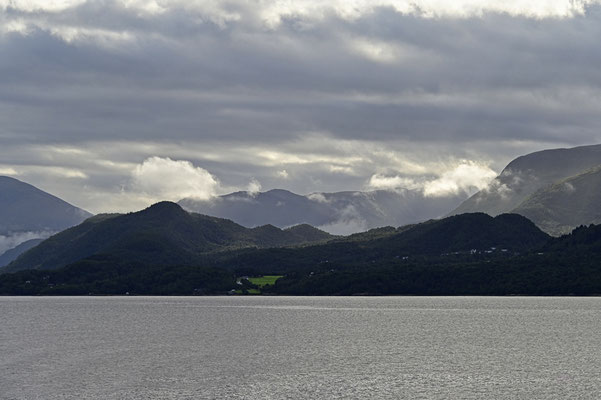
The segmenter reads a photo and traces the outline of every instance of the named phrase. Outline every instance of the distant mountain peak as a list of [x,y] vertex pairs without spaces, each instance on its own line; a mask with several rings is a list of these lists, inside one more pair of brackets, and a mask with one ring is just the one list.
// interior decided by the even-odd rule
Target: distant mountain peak
[[301,195],[282,189],[273,189],[268,191],[250,194],[246,192],[233,192],[208,201],[199,201],[192,199],[183,199],[178,202],[183,208],[189,211],[229,219],[247,227],[254,227],[269,224],[282,228],[300,224],[307,224],[336,235],[345,235],[377,227],[392,225],[400,226],[442,216],[466,198],[462,194],[436,198],[424,196],[422,192],[405,190],[393,191],[378,190],[366,192],[356,191],[345,191],[332,193],[316,192],[306,195]]
[[599,170],[601,163],[601,144],[594,145],[545,150],[521,156],[510,162],[498,177],[485,189],[477,193],[457,207],[450,215],[480,211],[493,215],[510,212],[526,216],[538,226],[550,234],[557,235],[570,232],[573,228],[581,224],[601,222],[601,213],[598,206],[601,202],[601,174]]
[[47,237],[51,234],[78,224],[93,214],[74,206],[55,196],[39,189],[32,185],[11,177],[0,176],[0,253],[30,239],[36,238]]

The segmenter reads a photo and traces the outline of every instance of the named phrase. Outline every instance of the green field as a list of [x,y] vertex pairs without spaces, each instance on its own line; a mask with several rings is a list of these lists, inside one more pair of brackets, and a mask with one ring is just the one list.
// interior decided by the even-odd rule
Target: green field
[[259,286],[259,288],[262,288],[267,285],[274,285],[277,280],[282,277],[284,276],[282,275],[264,275],[266,276],[258,277],[251,277],[247,279],[253,284]]

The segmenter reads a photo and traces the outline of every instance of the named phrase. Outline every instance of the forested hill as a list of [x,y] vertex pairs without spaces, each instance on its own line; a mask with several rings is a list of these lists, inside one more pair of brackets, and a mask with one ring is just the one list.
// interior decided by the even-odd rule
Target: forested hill
[[250,229],[241,226],[231,221],[187,212],[175,203],[161,202],[139,212],[126,214],[108,214],[95,216],[77,226],[55,235],[23,254],[0,272],[12,272],[25,269],[55,269],[91,256],[101,254],[111,255],[123,261],[134,260],[149,264],[172,265],[182,263],[189,264],[197,262],[200,256],[211,252],[248,247],[271,247],[297,245],[326,241],[332,238],[329,234],[307,226],[294,227],[283,230],[269,225]]
[[[0,276],[0,293],[5,294],[183,294],[219,294],[238,287],[235,282],[238,276],[284,275],[275,285],[265,289],[266,293],[291,294],[475,294],[524,293],[521,286],[506,285],[501,292],[496,286],[495,273],[513,270],[531,257],[549,262],[560,258],[537,255],[544,249],[551,254],[563,245],[543,233],[524,217],[513,215],[502,215],[494,218],[484,214],[466,214],[400,228],[383,228],[345,238],[337,238],[323,244],[292,248],[269,248],[265,249],[231,246],[231,237],[245,237],[244,246],[259,239],[240,235],[244,232],[258,234],[264,242],[272,242],[277,235],[295,234],[316,239],[313,228],[302,226],[284,232],[270,227],[247,231],[228,221],[208,218],[217,225],[203,224],[203,230],[196,232],[197,226],[186,221],[207,218],[189,214],[167,203],[152,207],[144,212],[127,216],[100,216],[85,223],[103,225],[110,221],[110,231],[92,227],[69,233],[76,244],[79,232],[84,238],[92,232],[93,242],[107,240],[102,250],[56,270],[29,270]],[[191,257],[192,250],[181,250],[192,233],[209,238],[200,257]],[[589,227],[575,233],[569,248],[578,248],[580,241],[589,242]],[[155,238],[145,244],[160,253],[153,253],[140,243],[140,231],[130,226],[144,226],[145,238]],[[157,248],[158,243],[168,240],[165,235],[150,234],[156,229],[160,232],[170,231],[170,242]],[[152,263],[144,262],[149,255],[155,257]],[[220,247],[215,243],[230,243],[229,247]],[[516,273],[516,282],[521,282],[522,277]],[[555,268],[552,263],[544,268]],[[217,248],[222,251],[205,251]],[[178,252],[170,253],[176,247]]]
[[376,265],[393,261],[446,257],[455,253],[479,255],[497,253],[512,255],[541,248],[547,244],[551,237],[543,232],[527,219],[519,215],[505,214],[495,217],[480,213],[459,215],[396,229],[379,229],[322,244],[299,249],[270,249],[224,253],[220,255],[220,262],[244,274],[285,273],[314,270],[325,268],[330,270],[333,266],[345,268],[350,265],[370,269]]
[[579,227],[571,234],[552,239],[541,248],[521,253],[504,252],[496,249],[481,253],[456,253],[425,257],[412,257],[397,259],[385,258],[371,264],[364,262],[327,263],[327,267],[316,266],[311,270],[298,270],[278,280],[271,292],[292,295],[345,295],[362,294],[387,295],[601,295],[601,226],[592,225],[587,227]]
[[[165,295],[224,294],[239,288],[240,276],[281,275],[274,284],[260,289],[265,294],[320,295],[350,295],[357,294],[390,295],[601,295],[601,226],[578,227],[571,234],[556,238],[549,237],[523,216],[507,214],[494,217],[479,213],[460,215],[399,228],[383,228],[344,238],[335,238],[325,243],[300,247],[258,248],[258,244],[283,243],[289,234],[317,239],[315,230],[304,225],[284,232],[269,226],[249,231],[231,222],[187,213],[170,203],[162,203],[142,212],[123,216],[100,216],[86,222],[89,226],[71,232],[59,242],[71,241],[78,246],[64,248],[71,251],[105,241],[101,249],[66,266],[52,270],[27,270],[0,276],[0,294],[148,294]],[[189,241],[191,236],[203,235],[203,244]],[[144,257],[153,257],[153,262],[147,262]],[[89,239],[82,242],[78,234]]]

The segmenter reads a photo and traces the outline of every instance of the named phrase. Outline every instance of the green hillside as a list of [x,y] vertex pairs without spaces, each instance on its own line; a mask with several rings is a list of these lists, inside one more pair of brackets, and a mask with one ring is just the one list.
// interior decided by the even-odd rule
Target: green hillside
[[296,229],[283,230],[270,226],[248,229],[228,220],[188,213],[175,203],[161,202],[139,212],[122,215],[117,214],[101,215],[88,219],[84,223],[55,235],[23,254],[0,272],[12,272],[25,269],[55,269],[91,256],[101,254],[111,255],[123,260],[130,260],[150,264],[174,265],[194,263],[205,254],[217,251],[250,247],[273,247],[305,244],[328,240],[332,236],[314,228],[303,227]]
[[[120,244],[74,262],[65,267],[49,270],[28,270],[0,275],[0,294],[22,295],[47,294],[172,294],[185,295],[243,293],[295,295],[345,295],[362,294],[385,295],[601,295],[601,226],[583,226],[559,238],[549,237],[522,215],[504,214],[493,218],[483,213],[465,214],[395,229],[389,228],[323,243],[298,247],[258,248],[257,243],[273,243],[276,232],[272,226],[250,230],[216,219],[213,225],[204,222],[201,230],[196,224],[182,225],[187,219],[206,218],[187,214],[167,202],[130,216],[103,216],[88,220],[87,224],[108,224],[121,238]],[[165,227],[175,223],[168,231],[172,234],[180,232],[161,248],[147,248],[129,236],[128,231],[136,237],[141,233],[128,226],[130,217],[147,230],[160,225],[159,232],[167,232]],[[236,283],[239,277],[250,277],[247,285],[254,287],[270,276],[270,281],[259,290],[247,290]],[[205,240],[203,245],[188,243],[189,234],[199,235],[202,230]],[[143,261],[149,254],[155,257],[154,262]],[[72,234],[73,244],[82,239]],[[244,238],[232,245],[231,238]],[[188,262],[183,261],[186,256],[192,257]]]

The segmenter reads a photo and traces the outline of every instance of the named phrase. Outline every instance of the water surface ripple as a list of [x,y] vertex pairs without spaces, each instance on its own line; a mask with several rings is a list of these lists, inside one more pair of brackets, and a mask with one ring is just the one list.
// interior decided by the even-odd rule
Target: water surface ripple
[[0,399],[16,399],[340,399],[598,399],[601,393],[601,298],[483,297],[35,297],[0,297]]

